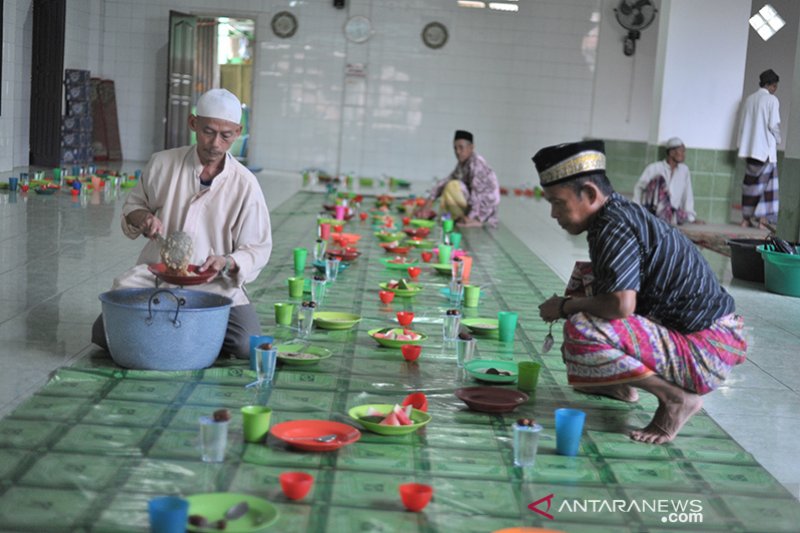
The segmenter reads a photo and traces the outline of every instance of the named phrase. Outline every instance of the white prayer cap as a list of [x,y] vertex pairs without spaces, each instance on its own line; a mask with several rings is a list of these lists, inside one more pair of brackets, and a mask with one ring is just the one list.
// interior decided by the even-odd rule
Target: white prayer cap
[[238,98],[232,93],[225,89],[211,89],[203,94],[198,101],[196,109],[196,116],[201,117],[212,118],[224,120],[238,124],[240,123],[242,112],[241,104]]
[[668,150],[682,146],[685,146],[683,141],[680,138],[676,137],[671,137],[666,143],[666,149]]

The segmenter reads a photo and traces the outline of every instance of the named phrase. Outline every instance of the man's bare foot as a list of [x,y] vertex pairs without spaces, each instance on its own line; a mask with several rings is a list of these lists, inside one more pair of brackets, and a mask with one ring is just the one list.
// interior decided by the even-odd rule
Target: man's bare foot
[[608,385],[606,386],[586,386],[574,387],[574,390],[584,393],[604,396],[619,400],[626,402],[633,403],[637,402],[639,398],[638,391],[630,385]]
[[631,439],[641,442],[655,444],[660,444],[672,441],[684,425],[702,406],[702,399],[699,395],[688,392],[684,392],[671,398],[666,402],[659,400],[659,405],[650,424],[640,430],[635,430],[630,433]]
[[744,228],[748,228],[751,227],[751,224],[749,220],[747,219],[743,219],[740,224],[740,226]]

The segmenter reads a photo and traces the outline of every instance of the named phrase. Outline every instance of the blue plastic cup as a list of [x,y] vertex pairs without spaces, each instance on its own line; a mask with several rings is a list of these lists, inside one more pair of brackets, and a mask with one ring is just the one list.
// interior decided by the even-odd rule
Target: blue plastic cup
[[17,191],[18,185],[18,178],[16,177],[9,177],[8,179],[9,191],[13,192]]
[[258,370],[259,366],[255,361],[256,349],[259,345],[266,343],[274,344],[274,337],[270,336],[264,336],[258,335],[256,336],[250,336],[250,369],[256,371]]
[[577,455],[579,447],[586,415],[585,411],[567,408],[555,409],[556,447],[557,453],[566,456],[573,456]]
[[181,498],[176,496],[167,496],[151,499],[148,503],[148,509],[151,533],[185,533],[187,524],[189,504],[187,500]]

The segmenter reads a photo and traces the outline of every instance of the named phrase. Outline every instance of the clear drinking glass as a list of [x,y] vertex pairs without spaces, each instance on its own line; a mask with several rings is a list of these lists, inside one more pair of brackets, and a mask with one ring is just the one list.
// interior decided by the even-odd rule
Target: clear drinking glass
[[513,443],[514,465],[520,467],[534,466],[538,447],[539,436],[542,429],[542,425],[536,424],[531,426],[523,425],[519,425],[515,423],[512,427],[513,429]]
[[449,302],[451,307],[457,308],[461,306],[463,291],[463,283],[459,281],[451,280],[449,287]]
[[315,308],[311,306],[304,305],[302,306],[298,315],[298,323],[299,335],[304,338],[306,338],[310,336],[313,324],[313,316]]
[[313,254],[315,262],[323,260],[327,249],[327,241],[321,239],[317,239],[313,250]]
[[255,348],[255,361],[256,365],[257,379],[266,383],[271,383],[274,377],[277,358],[277,349],[272,349],[266,350],[259,348]]
[[325,296],[326,280],[315,277],[312,281],[312,301],[316,302],[318,305],[322,304]]
[[330,258],[326,260],[326,269],[325,267],[326,274],[326,278],[331,282],[335,282],[338,274],[341,261],[339,258]]
[[456,343],[457,367],[461,368],[473,358],[476,344],[475,339],[460,339],[460,338],[455,341]]
[[225,453],[227,445],[228,429],[229,421],[216,421],[210,417],[204,416],[199,419],[200,425],[202,456],[202,461],[216,463],[224,461]]
[[461,283],[463,279],[464,265],[463,261],[459,257],[451,262],[452,268],[452,280]]
[[452,313],[452,309],[449,314],[445,314],[443,318],[443,338],[446,340],[452,340],[458,338],[461,318],[461,312]]

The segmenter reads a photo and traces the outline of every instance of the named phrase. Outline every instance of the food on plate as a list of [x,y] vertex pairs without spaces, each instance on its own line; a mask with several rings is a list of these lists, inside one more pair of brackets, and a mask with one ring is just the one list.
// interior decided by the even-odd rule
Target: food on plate
[[410,341],[418,340],[422,338],[422,335],[408,329],[403,328],[402,332],[398,332],[398,327],[387,331],[377,332],[372,335],[376,338],[380,338],[389,340]]
[[411,289],[408,283],[404,278],[400,280],[390,280],[386,285],[388,289],[394,289],[407,290]]
[[413,262],[413,260],[399,256],[396,256],[396,257],[388,261],[389,263],[398,264],[405,264]]
[[302,360],[318,359],[320,356],[309,353],[291,352],[281,352],[280,355],[282,358],[286,358]]
[[496,369],[497,368],[490,367],[492,368],[488,368],[483,372],[486,374],[504,376],[510,376],[514,375],[509,371]]
[[398,426],[413,425],[414,423],[411,419],[411,414],[413,406],[409,405],[404,408],[397,404],[395,404],[391,412],[387,415],[374,408],[370,407],[365,415],[359,418],[367,422],[377,423],[381,425]]

